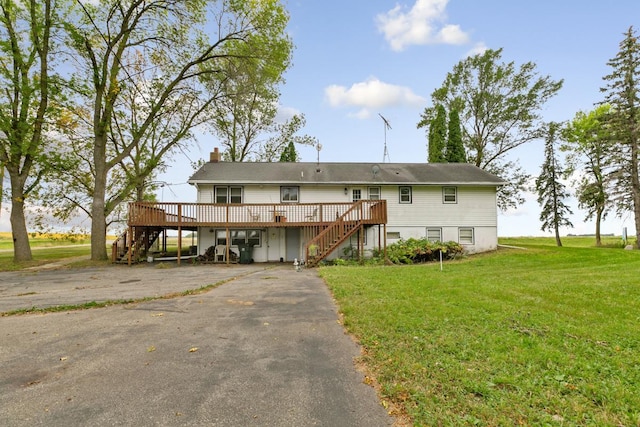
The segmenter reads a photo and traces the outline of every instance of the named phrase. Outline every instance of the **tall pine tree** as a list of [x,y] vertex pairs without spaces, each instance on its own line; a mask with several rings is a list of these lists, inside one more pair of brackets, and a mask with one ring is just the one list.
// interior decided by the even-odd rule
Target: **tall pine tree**
[[573,212],[564,202],[569,196],[565,186],[560,180],[564,173],[561,166],[556,157],[554,147],[554,143],[559,126],[557,123],[550,123],[547,128],[545,144],[545,160],[542,166],[540,174],[535,183],[538,196],[537,200],[541,207],[540,220],[542,222],[541,231],[554,231],[557,246],[562,246],[559,232],[559,228],[564,226],[571,227],[573,226],[568,217]]
[[298,156],[293,141],[290,141],[283,151],[280,157],[279,162],[297,162],[298,160]]
[[640,188],[639,165],[640,145],[640,100],[639,95],[640,69],[640,43],[634,30],[631,26],[625,34],[625,38],[620,44],[620,49],[617,55],[606,64],[612,68],[612,73],[602,78],[608,83],[601,90],[605,95],[605,101],[611,105],[612,109],[608,122],[611,128],[615,140],[614,157],[615,171],[614,175],[616,192],[613,196],[619,214],[630,211],[634,212],[636,236],[636,247],[640,249]]
[[446,111],[442,105],[438,105],[436,108],[437,112],[429,127],[428,148],[428,163],[442,163],[446,161],[445,156],[445,150],[447,129],[446,118]]
[[446,161],[450,163],[462,163],[466,162],[466,155],[462,139],[461,127],[458,109],[452,108],[449,113],[448,131],[448,135],[446,149]]

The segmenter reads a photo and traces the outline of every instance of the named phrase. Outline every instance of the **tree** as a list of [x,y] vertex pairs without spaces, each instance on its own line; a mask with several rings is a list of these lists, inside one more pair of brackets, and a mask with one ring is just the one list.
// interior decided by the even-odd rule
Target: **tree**
[[445,148],[447,133],[446,113],[445,108],[441,105],[437,105],[435,117],[430,121],[428,139],[428,163],[441,163],[445,162]]
[[605,102],[611,105],[611,111],[607,121],[615,141],[614,158],[615,169],[612,173],[614,186],[617,190],[613,197],[617,207],[618,213],[629,211],[634,212],[636,235],[636,247],[640,249],[640,181],[638,159],[640,152],[640,102],[639,93],[640,71],[640,43],[634,30],[631,26],[626,32],[617,55],[606,63],[612,70],[610,74],[604,77],[606,84],[601,90],[605,95]]
[[[235,95],[223,91],[224,82],[232,77],[228,74],[230,62],[266,74],[281,75],[288,66],[292,45],[285,32],[288,16],[278,1],[227,0],[216,2],[200,0],[136,0],[125,2],[114,0],[102,0],[96,3],[80,3],[79,14],[71,18],[67,27],[69,43],[82,66],[74,75],[78,98],[90,107],[91,153],[90,163],[92,183],[87,187],[91,192],[91,242],[92,260],[106,259],[107,216],[126,198],[126,191],[115,197],[106,199],[112,171],[121,166],[134,150],[140,149],[157,122],[179,111],[189,130],[218,100]],[[134,88],[132,58],[143,54],[152,66],[145,70],[146,81],[153,82],[153,90],[139,90],[137,99],[147,107],[132,127],[119,112],[123,106],[122,97],[129,85]],[[131,191],[153,173],[153,167],[161,164],[160,158],[183,139],[172,136],[162,140],[156,158],[144,157],[150,161],[142,176],[124,175],[126,181],[118,185]],[[127,127],[126,132],[120,132],[123,126]]]
[[455,108],[449,111],[448,131],[448,135],[446,149],[446,161],[450,163],[466,163],[466,155],[462,138],[460,120],[458,112]]
[[[295,150],[296,145],[317,146],[317,139],[306,134],[298,135],[298,133],[306,125],[306,117],[302,114],[297,114],[282,123],[274,124],[271,128],[271,136],[262,144],[260,144],[259,148],[254,158],[256,161],[269,162],[274,162],[280,160],[284,155],[292,159],[295,153],[295,160],[288,161],[299,161],[300,157]],[[294,148],[291,152],[291,144]]]
[[595,217],[595,230],[596,246],[601,246],[601,223],[606,217],[610,205],[609,190],[611,162],[611,141],[606,121],[611,109],[608,104],[604,104],[587,113],[578,112],[562,131],[563,139],[567,142],[560,148],[568,153],[568,164],[567,173],[571,174],[581,170],[576,193],[580,209],[586,209],[586,221]]
[[560,180],[564,173],[561,165],[557,159],[555,153],[554,144],[560,125],[556,123],[549,123],[545,143],[545,159],[540,174],[535,181],[535,185],[538,196],[537,200],[542,209],[540,214],[541,228],[542,231],[554,231],[557,246],[562,246],[559,232],[559,228],[564,226],[571,227],[573,226],[568,217],[573,212],[564,202],[569,196],[565,186]]
[[286,148],[283,150],[279,160],[281,162],[294,162],[298,161],[298,157],[299,157],[295,148],[293,141],[290,141]]
[[14,261],[27,261],[32,259],[25,215],[25,204],[28,197],[37,187],[47,168],[43,159],[47,115],[52,113],[50,98],[55,89],[50,74],[50,62],[53,45],[52,32],[57,24],[57,16],[53,11],[63,3],[50,0],[32,0],[26,1],[0,0],[0,84],[3,89],[0,93],[0,168],[7,170],[10,179],[11,191],[11,214],[10,219],[14,244]]
[[[562,86],[562,81],[554,81],[548,76],[541,77],[537,74],[535,64],[531,62],[526,63],[517,68],[513,62],[501,63],[502,49],[489,50],[461,61],[448,73],[442,86],[431,94],[433,105],[442,105],[450,111],[456,109],[460,115],[463,142],[467,150],[467,161],[499,176],[509,183],[500,189],[498,204],[502,210],[516,206],[524,201],[521,194],[525,189],[528,176],[516,162],[507,160],[506,155],[519,146],[542,137],[544,124],[540,115],[540,111],[545,102],[557,93]],[[436,107],[427,107],[422,115],[418,127],[427,126],[436,114]]]

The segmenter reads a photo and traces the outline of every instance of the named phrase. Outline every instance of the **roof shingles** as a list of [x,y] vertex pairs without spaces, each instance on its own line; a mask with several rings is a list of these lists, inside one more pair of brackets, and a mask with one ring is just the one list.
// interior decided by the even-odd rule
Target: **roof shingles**
[[191,177],[188,182],[194,184],[248,184],[252,183],[271,184],[363,184],[367,185],[378,184],[417,185],[468,185],[499,186],[506,183],[502,179],[471,164],[463,163],[325,163],[300,162],[290,163],[276,162],[272,163],[244,162],[211,162],[206,164]]

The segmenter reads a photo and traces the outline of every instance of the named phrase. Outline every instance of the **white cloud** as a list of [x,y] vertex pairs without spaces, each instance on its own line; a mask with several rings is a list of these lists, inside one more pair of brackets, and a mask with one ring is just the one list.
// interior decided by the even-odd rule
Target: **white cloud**
[[484,42],[477,42],[473,47],[473,48],[466,53],[465,57],[469,57],[484,53],[488,48],[485,44]]
[[387,12],[378,15],[376,19],[379,31],[383,33],[393,50],[400,51],[410,45],[443,44],[463,44],[469,42],[469,36],[457,25],[446,23],[446,15],[445,10],[448,0],[417,0],[409,11],[405,6],[398,5]]
[[325,88],[325,97],[332,107],[361,107],[360,111],[353,116],[360,118],[366,118],[370,116],[372,109],[380,109],[386,107],[408,106],[413,107],[425,105],[426,99],[415,94],[410,88],[391,84],[383,82],[374,77],[372,77],[363,82],[354,83],[350,88],[338,85],[332,85]]

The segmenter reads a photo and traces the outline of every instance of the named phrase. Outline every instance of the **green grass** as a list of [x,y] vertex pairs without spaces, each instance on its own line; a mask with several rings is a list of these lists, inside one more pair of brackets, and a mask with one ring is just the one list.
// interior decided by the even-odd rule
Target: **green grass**
[[500,239],[503,244],[527,245],[528,250],[508,249],[446,263],[442,272],[438,264],[380,267],[328,267],[320,269],[320,273],[330,286],[344,316],[345,326],[359,339],[365,350],[363,359],[380,384],[383,397],[401,407],[417,426],[452,425],[476,425],[639,426],[640,420],[640,252],[609,248],[584,247],[586,243],[570,238],[562,249],[540,240]]

